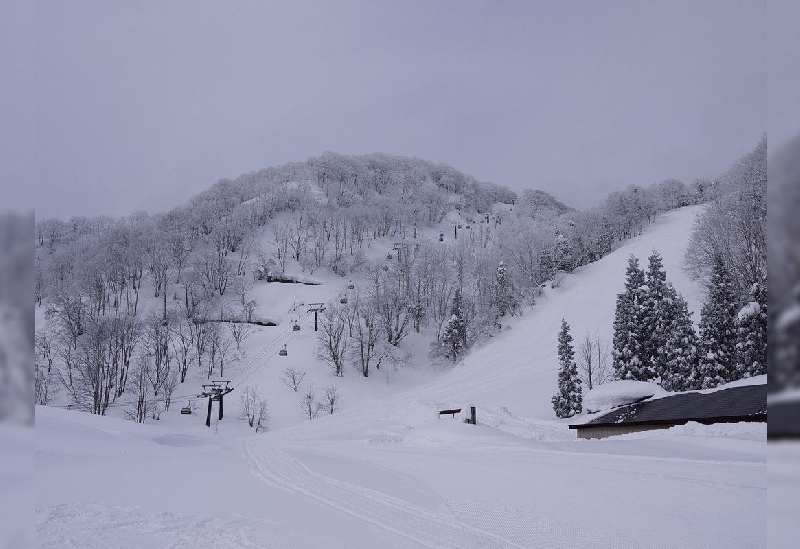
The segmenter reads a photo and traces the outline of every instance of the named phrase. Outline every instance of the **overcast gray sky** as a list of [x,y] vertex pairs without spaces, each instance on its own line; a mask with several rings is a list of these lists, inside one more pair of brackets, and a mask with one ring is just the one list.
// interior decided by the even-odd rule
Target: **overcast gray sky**
[[445,162],[478,178],[514,188],[542,188],[570,205],[584,207],[599,201],[609,190],[676,177],[686,180],[715,175],[754,145],[767,127],[767,13],[765,1],[551,2],[378,1],[350,2],[127,2],[123,1],[37,2],[35,17],[35,205],[38,217],[98,214],[123,215],[138,209],[165,211],[218,180],[272,165],[301,160],[328,150],[352,155],[378,151]]

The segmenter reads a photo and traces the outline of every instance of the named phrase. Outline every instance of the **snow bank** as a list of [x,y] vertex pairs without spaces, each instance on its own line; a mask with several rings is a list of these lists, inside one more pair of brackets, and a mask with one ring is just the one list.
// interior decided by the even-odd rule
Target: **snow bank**
[[668,396],[667,392],[655,383],[627,380],[621,380],[604,384],[594,388],[586,393],[583,400],[584,408],[588,414],[628,404],[636,401],[655,396]]

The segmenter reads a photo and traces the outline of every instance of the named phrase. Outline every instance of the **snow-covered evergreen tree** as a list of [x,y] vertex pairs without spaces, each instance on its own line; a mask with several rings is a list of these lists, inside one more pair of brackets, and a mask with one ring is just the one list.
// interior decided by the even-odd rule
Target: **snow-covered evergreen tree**
[[698,345],[697,337],[686,300],[674,290],[672,286],[668,284],[668,291],[670,295],[669,304],[666,309],[670,320],[670,324],[664,344],[660,353],[660,359],[664,365],[664,369],[661,375],[661,386],[670,391],[681,391],[700,388],[697,377]]
[[767,373],[767,290],[765,285],[756,282],[750,289],[750,301],[739,312],[737,316],[737,356],[738,360],[737,377],[751,377]]
[[557,417],[562,418],[571,417],[582,412],[582,391],[581,382],[574,356],[574,350],[572,344],[573,339],[570,333],[570,328],[566,321],[562,319],[562,323],[558,338],[559,371],[558,376],[558,393],[552,397],[551,401]]
[[442,344],[445,348],[445,354],[455,362],[467,345],[466,329],[461,295],[461,291],[456,289],[453,299],[451,310],[451,316],[444,327],[441,339]]
[[740,308],[735,294],[734,283],[723,262],[719,259],[715,262],[709,285],[707,298],[702,308],[699,328],[700,334],[699,381],[702,388],[712,388],[740,377],[737,372],[736,345],[737,341],[736,318]]
[[568,240],[561,232],[557,232],[555,238],[554,259],[557,270],[571,272],[575,266],[574,252]]
[[497,311],[500,317],[508,314],[514,314],[516,307],[516,301],[514,295],[510,277],[504,262],[500,260],[495,275],[495,292]]
[[646,273],[646,284],[642,302],[640,328],[642,336],[642,355],[645,359],[641,372],[640,380],[647,381],[661,377],[666,367],[665,356],[665,344],[672,326],[672,320],[671,315],[676,293],[668,286],[666,273],[660,254],[654,250],[648,259],[648,269]]
[[645,355],[642,342],[643,338],[641,322],[642,313],[641,309],[644,296],[645,274],[640,268],[638,259],[631,254],[626,272],[625,291],[617,296],[612,353],[615,374],[618,379],[647,380]]

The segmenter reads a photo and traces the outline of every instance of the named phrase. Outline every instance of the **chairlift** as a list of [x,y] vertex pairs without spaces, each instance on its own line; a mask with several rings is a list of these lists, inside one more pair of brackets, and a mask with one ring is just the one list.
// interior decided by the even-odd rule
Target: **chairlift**
[[393,255],[389,252],[390,253],[387,253],[386,259],[393,259]]
[[181,408],[181,414],[184,415],[188,415],[192,414],[191,401],[189,401],[189,403],[185,406]]
[[286,345],[285,343],[283,347],[279,352],[279,356],[287,356],[288,354],[286,347]]
[[441,243],[443,240],[443,235],[444,237],[443,233],[440,233],[438,241],[439,240]]
[[298,323],[294,323],[292,328],[294,332],[295,331],[300,331],[301,328],[299,324]]
[[347,298],[346,297],[342,297],[340,300],[340,303],[343,304],[347,304],[348,302]]
[[352,282],[348,284],[348,288],[349,290],[353,290],[355,287],[353,283]]

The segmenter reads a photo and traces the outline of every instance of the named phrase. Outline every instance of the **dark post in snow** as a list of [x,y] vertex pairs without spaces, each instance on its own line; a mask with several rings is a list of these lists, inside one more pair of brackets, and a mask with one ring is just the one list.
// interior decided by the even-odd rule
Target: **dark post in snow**
[[470,410],[471,412],[470,424],[476,425],[476,408],[475,406],[471,406]]
[[206,422],[206,426],[210,427],[211,420],[212,404],[213,401],[219,401],[218,420],[223,420],[223,396],[233,391],[233,388],[229,386],[230,381],[220,380],[216,380],[209,384],[203,384],[203,393],[197,396],[199,398],[208,397],[208,405]]
[[454,238],[457,239],[457,224],[454,224]]
[[314,312],[314,328],[315,332],[318,331],[318,313],[325,310],[324,303],[312,303],[308,305],[310,306],[307,312]]

